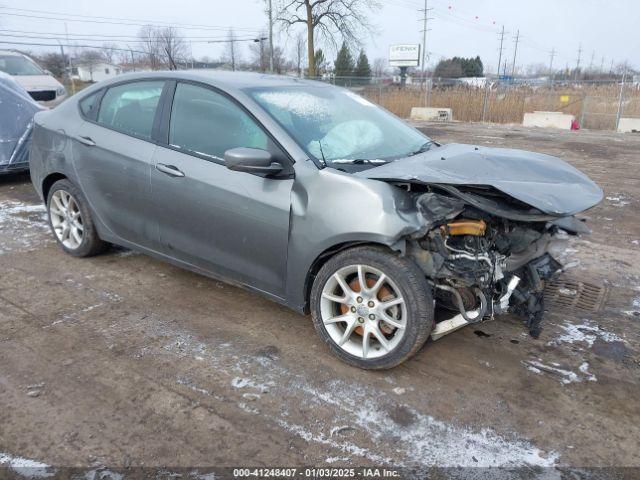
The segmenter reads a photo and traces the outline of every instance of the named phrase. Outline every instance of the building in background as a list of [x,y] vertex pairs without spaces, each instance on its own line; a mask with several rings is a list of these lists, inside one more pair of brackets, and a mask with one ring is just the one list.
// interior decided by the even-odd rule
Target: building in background
[[79,64],[73,67],[72,74],[75,79],[85,82],[97,82],[111,78],[122,73],[121,67],[116,65],[99,62],[101,63],[87,64]]

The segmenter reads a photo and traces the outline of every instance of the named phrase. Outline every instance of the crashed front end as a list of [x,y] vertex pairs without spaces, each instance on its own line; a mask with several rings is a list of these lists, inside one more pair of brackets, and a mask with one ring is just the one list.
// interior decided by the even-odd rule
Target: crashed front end
[[458,313],[451,318],[438,323],[432,335],[434,340],[463,326],[510,311],[522,317],[531,335],[537,338],[540,333],[544,309],[543,292],[547,282],[562,271],[562,266],[554,257],[562,250],[569,235],[588,233],[587,227],[573,216],[560,218],[540,213],[531,208],[490,189],[461,189],[446,185],[429,187],[416,195],[416,202],[421,213],[427,221],[425,228],[408,239],[407,254],[413,258],[433,284],[436,302],[440,307]]
[[539,337],[544,310],[544,289],[549,280],[560,273],[563,267],[557,259],[570,235],[587,234],[590,230],[575,215],[598,204],[602,198],[602,190],[581,172],[557,158],[531,152],[456,144],[436,147],[422,154],[360,173],[366,177],[385,181],[405,190],[412,196],[423,226],[407,238],[407,254],[418,264],[432,284],[437,305],[454,312],[453,316],[436,324],[431,338],[437,339],[465,325],[508,312],[521,315],[532,337]]

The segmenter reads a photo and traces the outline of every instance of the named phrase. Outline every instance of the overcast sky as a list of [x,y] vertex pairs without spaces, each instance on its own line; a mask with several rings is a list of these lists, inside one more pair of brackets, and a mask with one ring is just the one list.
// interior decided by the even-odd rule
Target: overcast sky
[[[431,65],[444,56],[479,56],[493,71],[498,60],[499,30],[505,25],[505,54],[510,69],[514,51],[514,36],[519,29],[521,38],[518,48],[517,65],[540,63],[548,65],[552,47],[558,52],[553,63],[555,67],[575,66],[579,45],[583,45],[581,65],[587,68],[593,59],[594,68],[599,68],[603,61],[607,71],[612,61],[616,64],[626,61],[635,68],[640,68],[640,0],[428,0],[431,7],[427,43]],[[267,27],[263,0],[183,0],[170,2],[154,0],[65,1],[61,0],[0,0],[0,40],[57,43],[52,39],[24,38],[65,33],[65,21],[70,37],[92,39],[96,36],[131,36],[127,38],[112,37],[133,47],[139,26],[118,24],[125,23],[167,22],[176,26],[191,42],[193,53],[196,58],[206,55],[215,59],[222,54],[224,44],[208,44],[207,39],[225,39],[229,27],[234,27],[237,36],[248,39]],[[379,2],[384,6],[371,14],[370,20],[377,30],[373,35],[362,34],[363,45],[370,58],[387,57],[389,44],[422,42],[420,9],[424,0],[387,0]],[[290,51],[294,43],[286,33],[278,33],[277,42]],[[102,40],[77,40],[77,43],[101,45]],[[13,46],[34,50],[42,47]],[[0,43],[0,49],[12,46]],[[245,43],[243,57],[248,57]],[[85,15],[73,19],[69,15]]]

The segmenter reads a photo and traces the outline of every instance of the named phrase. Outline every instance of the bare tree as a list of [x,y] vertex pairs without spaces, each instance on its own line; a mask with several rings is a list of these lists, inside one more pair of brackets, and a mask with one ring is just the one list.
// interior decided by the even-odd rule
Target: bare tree
[[177,70],[180,59],[186,57],[186,45],[184,40],[178,33],[174,27],[157,28],[157,42],[165,64],[171,70]]
[[259,38],[260,40],[249,45],[249,52],[251,57],[249,61],[251,68],[264,72],[269,68],[270,61],[269,57],[270,53],[269,48],[265,48],[264,42],[262,39],[266,38],[266,34],[264,32],[260,32]]
[[114,61],[117,55],[119,49],[117,45],[112,43],[104,43],[101,49],[103,57],[106,63],[110,64],[114,64]]
[[[256,42],[249,45],[249,50],[251,55],[250,66],[253,69],[265,72],[270,69],[270,51],[266,48]],[[281,47],[275,46],[273,50],[273,72],[279,74],[283,73],[291,64],[285,59],[284,51]]]
[[61,53],[53,52],[49,52],[44,54],[37,57],[38,63],[44,68],[52,73],[52,75],[58,78],[62,78],[65,74],[67,65],[66,59]]
[[235,35],[233,29],[230,29],[228,34],[227,43],[227,49],[223,59],[231,65],[232,70],[236,70],[237,55],[237,51],[235,43],[236,43]]
[[142,27],[139,31],[138,36],[141,41],[142,49],[146,54],[148,63],[152,70],[157,70],[160,66],[160,47],[158,41],[156,29],[150,25]]
[[315,66],[313,61],[315,49],[315,38],[316,34],[334,45],[338,45],[336,39],[339,35],[346,43],[359,44],[358,31],[362,28],[372,30],[367,18],[368,11],[379,8],[378,0],[286,0],[278,15],[277,20],[287,31],[299,23],[307,25],[307,45],[308,73],[311,77],[316,76]]
[[91,50],[85,50],[79,55],[78,62],[82,66],[86,67],[89,72],[90,76],[90,81],[93,81],[93,74],[96,68],[96,66],[103,62],[104,58],[101,51],[97,50],[89,49]]
[[156,27],[149,25],[140,28],[138,36],[142,44],[142,48],[146,55],[149,64],[153,70],[163,67],[173,70],[177,69],[179,63],[186,55],[186,44],[183,38],[179,34],[176,28],[172,27]]
[[306,43],[303,32],[299,32],[295,39],[294,52],[294,59],[296,66],[296,70],[299,77],[303,76],[302,75],[302,62],[304,61],[305,53],[305,45]]
[[376,58],[373,63],[373,75],[376,77],[383,77],[387,71],[388,61],[387,59],[383,58]]

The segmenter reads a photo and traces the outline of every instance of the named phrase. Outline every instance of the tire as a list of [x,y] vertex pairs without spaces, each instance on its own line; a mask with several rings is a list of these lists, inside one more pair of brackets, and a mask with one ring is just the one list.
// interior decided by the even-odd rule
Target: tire
[[[56,240],[63,250],[70,255],[77,257],[89,257],[103,252],[108,245],[99,238],[92,219],[91,213],[86,200],[80,189],[67,179],[62,179],[53,184],[48,194],[47,201],[47,210],[50,226]],[[67,200],[65,205],[65,197]]]
[[[412,261],[384,247],[362,246],[340,252],[326,262],[316,276],[311,291],[310,300],[313,323],[322,340],[326,342],[333,353],[348,364],[365,369],[387,369],[397,366],[415,354],[427,340],[434,326],[434,307],[432,289],[421,270]],[[366,284],[365,292],[360,289],[361,280]]]

